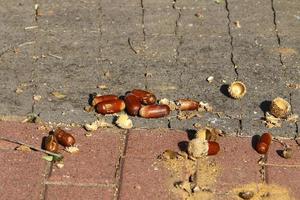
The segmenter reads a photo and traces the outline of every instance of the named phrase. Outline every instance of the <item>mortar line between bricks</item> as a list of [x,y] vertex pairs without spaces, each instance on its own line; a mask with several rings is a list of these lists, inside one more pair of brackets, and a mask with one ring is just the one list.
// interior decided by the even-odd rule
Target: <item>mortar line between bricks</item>
[[47,184],[47,181],[49,178],[52,171],[52,169],[53,163],[51,162],[47,162],[44,173],[43,183],[42,183],[44,187],[42,193],[40,194],[40,198],[41,200],[45,200],[47,195],[47,192],[48,188],[46,182]]
[[[281,39],[278,32],[277,21],[277,16],[276,11],[274,5],[274,0],[270,0],[271,2],[271,7],[273,14],[273,20],[274,28],[276,35],[278,46],[281,47]],[[282,55],[279,51],[279,57],[281,65],[284,66],[284,64],[282,59]]]
[[[293,100],[292,101],[293,97],[293,93],[291,91],[289,94],[289,102],[291,106],[291,113],[294,114],[295,114],[294,111],[293,102],[292,104]],[[293,124],[295,124],[295,137],[296,139],[299,135],[298,122],[297,121]]]
[[239,79],[239,75],[238,70],[236,64],[234,60],[235,59],[234,56],[234,50],[233,39],[234,39],[232,34],[231,31],[231,20],[229,6],[228,0],[225,0],[225,8],[227,12],[227,22],[228,20],[227,26],[228,30],[228,34],[230,37],[230,48],[231,46],[230,55],[230,60],[234,68],[235,73],[236,75],[236,79]]
[[87,187],[91,187],[108,188],[112,188],[116,186],[115,184],[111,184],[105,183],[106,184],[90,183],[70,183],[57,181],[53,182],[55,181],[46,181],[45,183],[47,186],[52,185],[69,186],[74,186]]
[[120,190],[122,185],[123,179],[123,172],[125,157],[127,149],[128,143],[129,131],[128,129],[125,133],[124,138],[123,148],[121,154],[119,158],[119,160],[116,171],[116,176],[115,174],[116,180],[116,188],[114,198],[114,200],[119,200],[120,198]]

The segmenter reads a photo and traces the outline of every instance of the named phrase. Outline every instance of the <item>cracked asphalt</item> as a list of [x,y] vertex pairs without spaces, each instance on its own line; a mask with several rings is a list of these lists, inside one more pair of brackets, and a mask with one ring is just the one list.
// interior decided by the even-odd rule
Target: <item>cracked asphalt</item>
[[[123,95],[127,91],[137,88],[150,90],[160,98],[176,99],[181,98],[192,98],[210,103],[216,111],[226,113],[221,118],[213,114],[207,114],[203,117],[179,122],[174,116],[168,118],[149,120],[134,118],[135,126],[151,128],[163,127],[175,129],[190,129],[195,122],[218,127],[229,133],[239,135],[254,135],[269,131],[276,135],[291,137],[298,136],[298,124],[286,124],[281,128],[267,130],[259,119],[264,116],[266,103],[277,97],[283,97],[291,103],[293,113],[300,113],[300,98],[299,89],[289,88],[286,84],[299,84],[300,66],[300,2],[296,0],[285,1],[281,0],[264,1],[260,0],[222,0],[218,1],[208,0],[199,1],[191,0],[182,1],[148,0],[83,0],[79,1],[39,0],[28,1],[22,0],[7,0],[0,3],[0,99],[0,115],[5,116],[25,116],[31,113],[39,114],[44,121],[82,124],[96,120],[97,116],[91,113],[86,113],[83,108],[88,104],[89,94],[94,93]],[[234,100],[224,95],[224,86],[235,80],[241,80],[246,84],[248,93],[242,100]],[[62,99],[56,99],[51,92],[60,92],[67,96]],[[211,84],[205,80],[212,75],[214,80]],[[107,86],[106,90],[97,88],[98,84]],[[42,96],[39,101],[34,101],[33,96]]]

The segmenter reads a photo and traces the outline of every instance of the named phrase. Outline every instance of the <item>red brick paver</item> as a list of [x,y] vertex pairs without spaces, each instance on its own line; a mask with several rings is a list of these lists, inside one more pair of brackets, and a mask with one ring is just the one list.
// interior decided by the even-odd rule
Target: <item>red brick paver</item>
[[267,169],[268,183],[273,184],[275,184],[286,188],[290,190],[291,194],[297,199],[300,199],[300,179],[299,181],[300,173],[300,148],[294,141],[290,140],[282,140],[286,143],[290,145],[290,146],[293,150],[293,154],[291,159],[285,159],[278,155],[278,151],[282,150],[284,148],[278,143],[273,143],[270,148],[269,151],[267,163],[271,165],[272,166],[267,166]]
[[41,159],[42,154],[35,152],[4,152],[0,151],[0,188],[0,193],[1,199],[6,200],[12,199],[16,200],[31,199],[40,199],[41,196],[43,196],[44,185],[43,184],[45,171],[47,162]]
[[76,200],[85,200],[83,199],[90,200],[100,200],[98,199],[105,200],[109,200],[113,199],[114,193],[114,192],[113,188],[103,187],[94,187],[80,186],[60,185],[48,185],[47,187],[46,196],[45,200],[71,200],[69,199]]
[[236,187],[251,183],[259,183],[260,181],[259,166],[257,162],[260,156],[252,147],[252,138],[225,137],[220,139],[219,143],[221,148],[220,152],[215,156],[210,157],[216,160],[216,162],[220,167],[221,172],[219,177],[217,178],[217,182],[215,186],[216,190],[219,195],[218,198],[222,199],[226,198],[224,196],[227,192]]
[[49,180],[51,182],[73,183],[100,184],[100,183],[105,184],[105,183],[110,184],[115,183],[116,168],[122,148],[123,143],[122,140],[121,131],[109,130],[95,131],[91,137],[87,137],[83,134],[86,132],[82,129],[75,129],[71,131],[68,131],[76,137],[76,143],[80,151],[73,154],[63,153],[65,157],[64,160],[64,167],[60,169],[53,167]]
[[158,162],[157,157],[162,152],[167,149],[178,151],[178,143],[184,141],[188,140],[186,133],[173,131],[159,130],[158,129],[154,131],[146,130],[138,130],[129,132],[128,140],[123,171],[120,195],[120,199],[124,200],[145,199],[155,199],[166,200],[174,198],[168,189],[167,181],[169,177],[169,173],[162,165],[162,163]]

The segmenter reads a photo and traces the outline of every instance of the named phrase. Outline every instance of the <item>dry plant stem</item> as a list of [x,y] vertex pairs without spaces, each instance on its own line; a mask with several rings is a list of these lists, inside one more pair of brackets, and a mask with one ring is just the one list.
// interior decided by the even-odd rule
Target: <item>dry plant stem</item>
[[281,167],[285,167],[296,168],[300,168],[300,164],[296,165],[298,164],[294,165],[290,165],[282,164],[276,164],[268,163],[270,164],[264,163],[260,165],[264,166],[268,166]]
[[289,146],[287,144],[281,140],[277,138],[275,138],[271,139],[275,142],[277,142],[282,145],[282,146],[286,148],[287,147]]
[[61,154],[57,154],[43,149],[35,147],[31,145],[18,141],[9,139],[2,136],[0,136],[0,140],[8,141],[9,142],[18,144],[26,146],[34,150],[45,153],[46,154],[60,158],[63,156]]

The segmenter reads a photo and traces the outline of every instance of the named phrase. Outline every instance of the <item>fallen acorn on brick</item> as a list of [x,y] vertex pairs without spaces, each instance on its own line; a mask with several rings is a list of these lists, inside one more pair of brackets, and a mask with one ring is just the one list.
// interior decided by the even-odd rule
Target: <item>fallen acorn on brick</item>
[[272,140],[272,136],[271,133],[264,133],[260,138],[256,146],[256,151],[260,154],[265,154],[267,153]]
[[53,134],[55,137],[58,143],[65,147],[69,147],[74,145],[75,143],[76,142],[74,137],[69,133],[68,133],[60,128],[57,128]]
[[187,152],[188,150],[189,157],[194,160],[198,158],[207,156],[211,155],[215,155],[219,152],[220,148],[219,144],[217,142],[204,140],[200,138],[196,138],[194,139],[193,139],[189,142]]
[[147,105],[151,105],[156,103],[156,97],[153,93],[143,90],[137,89],[135,89],[131,91],[131,94],[135,95],[140,101],[142,104]]
[[180,99],[175,102],[177,106],[178,110],[182,111],[186,111],[197,110],[199,107],[199,102],[196,101],[191,99]]
[[120,112],[125,109],[125,102],[123,100],[119,99],[112,99],[114,100],[109,100],[101,102],[96,105],[96,111],[101,114],[103,115],[116,113]]
[[50,135],[46,137],[44,141],[44,149],[51,152],[57,153],[58,151],[58,143],[56,137],[54,135]]
[[157,118],[164,117],[170,114],[170,110],[169,106],[165,105],[146,105],[148,106],[143,106],[139,111],[139,115],[144,118]]

